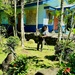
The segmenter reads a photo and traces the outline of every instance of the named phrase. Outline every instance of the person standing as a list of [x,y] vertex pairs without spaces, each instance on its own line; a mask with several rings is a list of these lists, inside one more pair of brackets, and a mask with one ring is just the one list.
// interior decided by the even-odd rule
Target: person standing
[[42,51],[43,46],[43,42],[44,38],[48,36],[49,34],[48,29],[46,25],[45,25],[42,27],[43,28],[38,30],[40,33],[38,37],[37,50],[39,50],[40,45],[41,47],[40,51]]

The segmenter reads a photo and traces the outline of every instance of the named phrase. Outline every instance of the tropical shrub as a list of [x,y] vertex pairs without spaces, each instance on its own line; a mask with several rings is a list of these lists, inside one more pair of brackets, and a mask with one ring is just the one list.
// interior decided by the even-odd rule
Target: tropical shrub
[[7,39],[7,41],[6,45],[12,47],[13,48],[18,45],[19,41],[19,39],[16,35],[15,37],[11,36]]
[[74,53],[70,55],[69,54],[69,58],[70,60],[66,63],[61,63],[61,69],[59,70],[57,75],[75,75],[75,53]]
[[6,41],[5,36],[4,38],[1,34],[0,39],[0,53],[3,53],[1,52],[5,49],[5,45]]
[[6,28],[4,27],[6,26],[0,25],[0,33],[2,36],[6,36],[7,32]]
[[64,41],[60,41],[55,47],[55,56],[56,54],[59,59],[62,54],[62,59],[65,60],[69,60],[69,57],[68,56],[74,52],[75,46],[75,42],[74,42],[70,40],[68,40],[67,44],[65,40]]
[[2,25],[0,25],[0,54],[4,48],[5,44],[5,40],[6,32],[7,32],[5,27]]
[[18,44],[19,46],[19,41],[20,41],[18,37],[16,36],[11,36],[7,39],[6,44],[6,49],[4,50],[3,51],[7,53],[7,52],[11,52],[10,48],[11,50],[11,47],[14,51],[15,49],[15,48]]
[[14,62],[11,63],[11,67],[9,67],[8,74],[8,75],[12,75],[10,74],[15,75],[26,75],[28,67],[27,64],[28,64],[28,60],[27,60],[26,56],[21,55],[17,57]]

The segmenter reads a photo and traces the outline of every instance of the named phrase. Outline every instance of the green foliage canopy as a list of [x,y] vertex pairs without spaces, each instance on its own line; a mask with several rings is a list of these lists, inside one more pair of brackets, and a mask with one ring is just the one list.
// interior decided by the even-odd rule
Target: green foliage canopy
[[12,16],[13,14],[13,7],[12,9],[11,4],[8,3],[10,2],[4,2],[4,0],[0,0],[0,10],[2,10],[8,15]]
[[70,4],[75,3],[75,0],[68,0],[68,1]]

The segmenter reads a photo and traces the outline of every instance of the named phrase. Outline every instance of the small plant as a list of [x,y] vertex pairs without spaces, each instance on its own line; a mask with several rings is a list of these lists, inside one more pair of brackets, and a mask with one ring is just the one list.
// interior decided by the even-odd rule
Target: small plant
[[27,67],[28,62],[26,56],[21,55],[17,57],[15,61],[11,63],[11,66],[8,71],[8,75],[12,75],[10,74],[15,75],[25,75],[27,73],[28,65]]
[[6,44],[9,48],[9,46],[13,48],[14,50],[15,46],[17,46],[19,42],[19,39],[16,35],[15,37],[11,36],[7,39],[7,43]]
[[15,50],[15,48],[19,43],[20,40],[19,39],[17,36],[13,37],[15,36],[11,36],[7,39],[6,45],[6,49],[3,51],[7,53],[7,52],[11,52],[10,49]]
[[2,53],[2,52],[5,48],[6,39],[1,35],[0,38],[0,53]]
[[2,36],[6,36],[7,31],[5,27],[6,26],[0,25],[0,33]]

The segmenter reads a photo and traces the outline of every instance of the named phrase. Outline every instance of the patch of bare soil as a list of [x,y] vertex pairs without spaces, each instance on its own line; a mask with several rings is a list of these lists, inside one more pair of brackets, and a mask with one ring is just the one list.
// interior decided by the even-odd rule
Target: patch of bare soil
[[41,70],[37,72],[36,73],[35,75],[56,75],[58,73],[59,69],[60,68],[51,68],[47,69]]
[[29,53],[29,51],[25,50],[20,51],[23,53],[21,54],[25,54],[28,55]]

